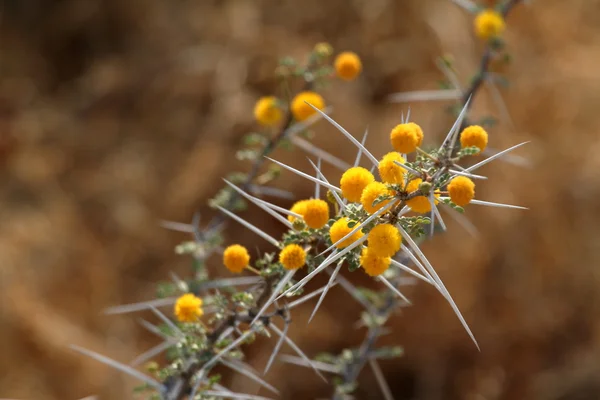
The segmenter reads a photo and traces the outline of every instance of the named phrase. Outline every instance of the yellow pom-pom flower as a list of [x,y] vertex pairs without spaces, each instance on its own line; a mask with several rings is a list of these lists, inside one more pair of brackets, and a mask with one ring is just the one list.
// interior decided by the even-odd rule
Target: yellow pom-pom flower
[[391,224],[384,223],[386,224],[380,224],[376,226],[369,232],[368,241],[368,246],[371,252],[380,257],[390,257],[400,250],[402,239],[400,234],[397,228]]
[[404,154],[414,152],[417,147],[421,145],[424,137],[421,127],[414,123],[410,122],[408,123],[400,124],[393,128],[390,134],[390,140],[393,147],[396,151]]
[[254,116],[257,122],[262,125],[267,126],[271,126],[275,125],[281,121],[283,115],[282,111],[278,106],[276,97],[272,96],[266,96],[260,98],[257,102],[254,108]]
[[465,128],[460,135],[460,139],[461,147],[464,148],[475,146],[481,151],[484,151],[488,143],[488,135],[484,128],[478,125],[474,125]]
[[[290,211],[300,215],[305,215],[306,205],[308,201],[309,200],[301,200],[295,203],[294,203],[290,210]],[[291,215],[288,215],[287,220],[293,223],[296,219],[297,218]]]
[[294,97],[291,103],[291,110],[292,114],[297,121],[303,121],[315,114],[317,112],[308,104],[306,102],[311,104],[319,110],[323,110],[325,107],[325,102],[321,95],[315,92],[311,91],[303,91]]
[[231,272],[236,273],[241,273],[249,263],[250,259],[250,255],[245,247],[237,244],[227,246],[223,254],[223,263]]
[[296,244],[289,244],[282,249],[279,255],[279,261],[285,269],[290,270],[294,270],[300,268],[305,264],[306,260],[306,253],[304,249],[300,246]]
[[[405,202],[411,208],[411,210],[420,213],[427,213],[431,211],[431,205],[427,196],[417,196]],[[422,179],[418,178],[409,182],[406,188],[406,192],[411,193],[419,189],[420,184],[422,183]],[[437,206],[439,194],[434,194],[434,202]]]
[[395,193],[392,190],[388,189],[386,185],[380,182],[374,181],[366,186],[362,193],[360,201],[364,209],[368,214],[372,214],[388,204],[392,199],[384,200],[373,207],[373,202],[380,196],[385,194],[392,195]]
[[480,12],[474,19],[474,27],[476,35],[480,38],[486,40],[500,36],[505,29],[505,22],[503,16],[493,9],[488,9]]
[[348,81],[353,80],[359,75],[362,69],[361,61],[357,54],[350,52],[341,52],[336,58],[334,64],[335,69],[337,76],[343,79]]
[[375,180],[373,174],[363,167],[353,167],[345,171],[340,180],[340,187],[342,191],[342,195],[351,202],[359,202],[363,191],[366,186]]
[[316,229],[320,229],[326,224],[329,219],[329,208],[328,204],[324,201],[319,199],[311,199],[306,201],[304,209],[302,214],[305,222],[310,228]]
[[[350,228],[348,225],[351,222],[357,222],[355,221],[351,221],[346,217],[342,217],[333,224],[330,229],[329,232],[332,243],[336,243],[337,242],[351,232],[355,227]],[[350,245],[361,238],[364,235],[361,229],[352,234],[350,237],[340,243],[336,246],[338,249],[342,249]]]
[[198,320],[203,314],[202,306],[203,300],[197,297],[193,294],[189,293],[183,295],[178,298],[175,304],[174,311],[177,318],[180,322],[194,322]]
[[394,162],[398,162],[404,164],[406,160],[397,152],[390,152],[383,157],[379,163],[378,170],[379,170],[379,174],[382,180],[387,183],[398,184],[403,184],[406,170],[398,165]]
[[451,200],[456,204],[461,207],[466,205],[470,203],[473,199],[475,195],[475,185],[473,181],[467,177],[461,176],[457,176],[451,180],[447,187]]
[[333,54],[333,48],[330,43],[325,42],[321,42],[316,44],[313,51],[319,56],[322,57],[328,57]]
[[371,276],[377,276],[382,274],[389,268],[391,261],[391,257],[382,257],[378,256],[372,251],[368,247],[363,249],[360,258],[360,264],[366,273]]

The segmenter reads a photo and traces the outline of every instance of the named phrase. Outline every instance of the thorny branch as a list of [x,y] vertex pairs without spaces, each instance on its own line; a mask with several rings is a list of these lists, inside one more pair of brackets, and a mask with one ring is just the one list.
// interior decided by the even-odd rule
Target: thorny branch
[[[343,385],[348,385],[354,383],[362,370],[367,363],[370,354],[373,349],[380,332],[382,326],[378,326],[370,327],[362,343],[359,348],[358,356],[352,364],[348,365],[342,375]],[[484,81],[495,51],[492,44],[488,44],[486,48],[479,64],[479,68],[475,78],[469,87],[465,90],[461,100],[461,109],[467,105],[467,111],[473,103],[474,98]],[[521,0],[508,0],[502,7],[500,12],[505,19],[510,12]],[[393,295],[388,296],[389,302],[382,314],[387,316],[394,309],[399,305],[399,299]],[[331,399],[335,400],[344,400],[344,394],[336,391]],[[466,127],[468,123],[467,118],[464,118],[460,131]]]

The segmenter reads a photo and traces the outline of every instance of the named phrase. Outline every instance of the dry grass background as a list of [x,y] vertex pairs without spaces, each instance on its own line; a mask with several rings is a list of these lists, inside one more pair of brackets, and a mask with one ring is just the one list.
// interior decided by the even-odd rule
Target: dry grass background
[[[433,62],[437,55],[451,52],[465,81],[477,63],[482,49],[470,32],[470,18],[448,0],[258,1],[74,0],[3,0],[0,27],[0,342],[0,398],[73,400],[97,393],[101,399],[128,399],[134,381],[66,348],[72,342],[126,362],[156,342],[136,325],[136,316],[106,316],[101,313],[106,306],[152,298],[156,282],[167,278],[169,270],[185,276],[190,264],[172,253],[174,245],[188,237],[159,229],[157,219],[188,220],[197,208],[211,215],[204,202],[221,186],[220,177],[241,164],[232,160],[243,134],[253,128],[251,110],[256,97],[276,90],[272,72],[280,55],[303,55],[318,41],[329,40],[336,49],[357,51],[364,60],[365,72],[356,83],[336,83],[325,95],[335,107],[334,117],[356,135],[370,125],[369,146],[377,156],[387,150],[387,132],[398,120],[402,108],[384,100],[389,93],[433,87],[441,76]],[[598,0],[540,1],[518,7],[510,17],[507,38],[515,61],[507,71],[512,86],[503,92],[517,130],[505,124],[491,130],[491,146],[499,149],[527,139],[534,143],[519,153],[532,161],[533,168],[523,169],[499,162],[484,169],[491,179],[477,190],[481,198],[531,206],[528,213],[471,207],[468,213],[481,233],[474,238],[453,223],[453,234],[441,235],[425,247],[481,343],[482,352],[476,351],[442,297],[421,285],[408,290],[416,305],[395,318],[393,333],[381,342],[405,345],[405,358],[382,365],[397,399],[510,399],[579,400],[600,398],[599,254],[600,136],[600,81],[598,77],[600,4]],[[351,328],[359,313],[346,294],[336,292],[308,328],[303,328],[309,308],[298,312],[292,336],[310,355],[323,350],[337,351],[360,340],[364,331]],[[308,372],[279,364],[268,376],[287,400],[328,396],[328,389]],[[431,144],[452,124],[442,104],[414,104],[412,115],[424,128]],[[316,143],[349,160],[354,150],[326,123],[318,123]],[[301,197],[310,194],[311,186],[286,173],[279,184]],[[374,378],[366,372],[358,398],[380,398]],[[276,157],[307,169],[303,154],[279,152]],[[477,99],[476,114],[496,112],[491,100],[484,94]],[[261,366],[267,358],[265,343],[249,350],[252,361]],[[234,389],[257,390],[241,377],[226,377]],[[257,239],[238,229],[229,238],[251,245]],[[266,225],[260,214],[250,210],[243,216]]]

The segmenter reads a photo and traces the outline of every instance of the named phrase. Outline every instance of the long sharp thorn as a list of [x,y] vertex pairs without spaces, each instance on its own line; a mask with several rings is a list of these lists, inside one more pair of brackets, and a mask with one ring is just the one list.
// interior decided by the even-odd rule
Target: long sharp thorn
[[278,165],[292,172],[296,173],[296,174],[309,180],[320,184],[323,186],[328,188],[333,191],[340,192],[341,192],[341,189],[337,188],[337,187],[325,182],[313,177],[287,165],[280,162],[269,157],[264,157],[266,158]]
[[317,147],[310,142],[298,136],[294,136],[291,140],[293,144],[304,150],[308,153],[323,159],[323,160],[333,166],[342,171],[349,169],[351,165],[327,152],[324,150]]
[[388,101],[396,103],[427,101],[459,100],[462,95],[462,91],[455,89],[445,89],[441,90],[426,90],[414,91],[395,93],[388,96]]
[[[355,167],[359,165],[362,154],[362,148],[359,148],[357,154],[354,164],[354,168]],[[368,127],[365,131],[361,144],[364,147],[366,140],[368,136]]]
[[339,252],[335,253],[335,255],[330,258],[329,257],[325,260],[313,271],[297,283],[292,289],[295,291],[302,287],[317,274],[337,260],[342,257],[346,254],[351,251],[356,247],[360,245],[368,239],[368,234],[367,234],[354,242]]
[[221,364],[222,364],[231,369],[232,369],[254,381],[260,385],[264,387],[270,391],[278,395],[279,391],[274,387],[255,374],[250,368],[245,368],[244,364],[239,365],[235,362],[231,362],[227,360],[221,360]]
[[149,322],[145,320],[140,318],[138,321],[144,328],[158,336],[166,340],[170,339],[171,337],[167,335],[166,335],[157,327]]
[[330,286],[326,285],[307,294],[302,297],[287,304],[287,309],[291,309],[299,305],[304,303],[309,300],[315,297],[327,289],[327,290],[337,285],[337,282],[335,282]]
[[446,232],[447,228],[442,218],[438,208],[435,204],[432,198],[431,201],[431,206],[435,216],[436,216],[440,226],[444,232],[445,230]]
[[421,176],[421,174],[413,168],[409,167],[408,166],[397,161],[393,161],[395,162],[393,163],[410,172],[414,175],[417,176]]
[[426,277],[413,270],[407,266],[393,259],[391,259],[391,264],[408,273],[414,276],[419,279],[420,279],[429,284],[433,283]]
[[244,220],[235,214],[231,212],[220,206],[217,206],[218,209],[225,214],[247,228],[255,233],[276,247],[280,247],[278,241],[269,235],[253,225]]
[[504,204],[502,203],[497,203],[479,200],[471,200],[470,204],[480,205],[499,208],[508,208],[513,209],[528,210],[528,208],[520,206]]
[[442,144],[439,151],[442,151],[447,145],[447,147],[451,153],[454,146],[455,141],[459,133],[459,130],[463,120],[468,110],[471,99],[471,95],[465,103],[459,115]]
[[387,205],[378,210],[366,219],[361,224],[357,224],[350,232],[323,251],[319,255],[319,256],[324,254],[331,250],[352,236],[373,220],[386,212],[394,206],[395,201],[390,201]]
[[348,138],[353,144],[363,151],[366,156],[375,164],[377,165],[378,161],[362,144],[347,131],[339,124],[327,115],[322,112],[322,111],[310,104],[311,103],[305,102],[310,106],[319,113],[329,122]]
[[271,295],[260,310],[256,315],[250,324],[252,325],[259,319],[266,310],[276,299],[279,293],[292,278],[297,271],[298,270],[292,270],[287,272],[277,285],[273,291]]
[[237,346],[247,338],[251,334],[255,332],[254,328],[251,328],[243,333],[243,334],[233,341],[218,353],[212,357],[209,361],[207,361],[203,368],[206,370],[215,365],[215,363],[221,359],[224,356],[232,349]]
[[344,290],[345,290],[359,303],[370,313],[376,313],[377,311],[366,297],[348,280],[342,275],[338,275],[337,281]]
[[292,225],[288,220],[275,212],[264,204],[265,202],[258,199],[244,192],[243,190],[227,180],[223,179],[227,185],[228,185],[244,197],[255,204],[259,207],[282,223],[287,227],[291,229]]
[[454,170],[450,169],[449,172],[455,175],[463,176],[468,177],[474,179],[487,180],[488,178],[484,176],[480,175],[472,174],[468,172],[458,170]]
[[410,121],[411,109],[410,105],[409,104],[407,114],[405,122],[408,123]]
[[175,334],[181,337],[185,336],[184,335],[182,331],[168,318],[161,312],[157,309],[156,308],[151,306],[150,308],[153,313],[157,316],[168,326],[173,330]]
[[157,390],[161,393],[165,391],[165,386],[159,382],[144,374],[126,365],[121,363],[95,352],[86,349],[76,345],[70,345],[70,348],[80,353],[96,360],[123,372],[151,386]]
[[311,278],[329,265],[328,261],[332,259],[338,252],[334,252],[328,256],[321,264],[321,265],[314,270],[309,274],[302,280],[286,290],[279,295],[276,300],[278,300],[288,294],[298,290],[301,286],[299,285],[304,281],[310,280]]
[[[318,361],[311,360],[312,366],[322,371],[337,374],[340,372],[340,368],[332,364],[327,363]],[[283,355],[279,357],[281,361],[292,364],[305,367],[311,367],[311,364],[307,363],[303,358],[289,355]]]
[[276,357],[284,341],[284,336],[286,338],[289,327],[289,323],[285,323],[283,330],[283,334],[280,337],[275,346],[272,352],[265,368],[263,374],[266,374],[270,368]]
[[155,346],[136,357],[136,358],[129,363],[133,366],[137,366],[146,361],[156,356],[166,350],[170,347],[174,345],[174,343],[169,341],[165,341]]
[[177,222],[173,221],[162,220],[158,222],[160,226],[166,229],[182,232],[189,233],[193,233],[195,229],[194,230],[194,226],[190,224]]
[[435,219],[436,215],[434,211],[435,207],[435,204],[433,198],[433,193],[430,193],[430,194],[427,198],[431,208],[430,219],[431,219],[430,228],[430,238],[434,236],[435,230]]
[[344,260],[340,260],[336,268],[331,276],[329,281],[328,282],[317,303],[308,321],[308,323],[310,323],[315,315],[325,297],[328,292],[329,288],[331,288],[332,287],[334,283],[338,273],[341,268],[343,261]]
[[[310,160],[309,161],[315,170],[318,176],[320,176],[323,181],[327,183],[329,183],[329,182],[317,166]],[[344,208],[344,203],[336,191],[331,191],[332,194],[336,200],[340,208]]]
[[380,281],[386,286],[394,293],[398,296],[408,304],[412,304],[409,299],[404,296],[391,282],[381,275],[380,275],[376,278]]
[[274,331],[281,337],[283,337],[287,344],[301,357],[306,361],[320,378],[327,382],[325,378],[313,364],[312,362],[306,355],[289,337],[285,336],[281,330],[274,324],[268,326]]
[[370,357],[369,362],[370,366],[374,374],[379,385],[381,391],[383,395],[384,400],[392,400],[394,399],[390,389],[385,379],[384,375],[379,366],[376,360]]
[[248,191],[255,196],[267,195],[268,196],[279,198],[287,200],[293,200],[295,197],[293,193],[280,189],[266,186],[262,185],[252,184],[248,184]]
[[206,390],[202,393],[210,396],[224,398],[236,399],[251,400],[274,400],[272,399],[261,396],[242,393],[238,393],[227,390],[227,391],[210,390]]
[[[305,120],[299,123],[293,125],[285,131],[283,137],[289,137],[294,138],[296,134],[303,131],[310,126],[322,119],[322,115],[315,113]],[[325,114],[329,114],[333,111],[333,107],[327,107],[324,111]]]
[[474,336],[465,320],[450,294],[428,260],[420,249],[414,241],[400,225],[397,226],[402,236],[413,249],[421,259],[431,274],[437,282],[440,290],[442,294],[447,300],[457,316],[464,328],[467,332],[476,346],[479,351],[479,346]]
[[153,306],[156,307],[169,306],[175,304],[177,297],[168,297],[170,298],[158,299],[135,303],[121,305],[108,308],[104,310],[104,313],[109,315],[112,314],[120,314],[133,312],[138,311],[146,310]]
[[482,161],[467,168],[466,169],[467,173],[473,171],[482,166],[500,157],[505,154],[531,142],[527,141],[522,143],[521,143],[511,147],[491,156],[488,158]]
[[[319,183],[315,183],[315,193],[314,197],[315,199],[319,199],[320,197],[320,185]],[[319,178],[321,167],[321,158],[318,158],[317,163],[317,178]]]

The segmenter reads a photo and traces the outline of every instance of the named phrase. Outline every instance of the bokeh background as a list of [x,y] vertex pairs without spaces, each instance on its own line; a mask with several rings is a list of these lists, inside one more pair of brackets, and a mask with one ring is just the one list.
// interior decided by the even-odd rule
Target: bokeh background
[[[153,298],[157,281],[167,280],[171,270],[184,277],[190,270],[189,260],[175,255],[172,248],[189,237],[159,228],[159,218],[186,222],[200,209],[206,222],[213,213],[205,203],[222,186],[222,175],[249,167],[233,158],[244,134],[254,129],[252,109],[257,97],[277,91],[273,72],[281,56],[303,57],[318,41],[329,41],[336,50],[354,50],[364,59],[364,73],[355,83],[335,83],[323,94],[335,108],[334,117],[357,136],[369,125],[369,147],[377,157],[388,151],[387,135],[407,106],[388,103],[387,95],[401,91],[434,88],[443,76],[434,64],[437,56],[452,53],[462,82],[468,82],[483,50],[471,31],[472,17],[448,0],[304,0],[202,0],[2,0],[0,8],[0,398],[63,400],[98,395],[100,399],[130,399],[135,381],[67,348],[75,343],[126,363],[157,342],[137,325],[137,315],[107,316],[101,311],[108,306]],[[481,170],[491,179],[478,187],[479,198],[531,207],[529,212],[470,207],[467,214],[480,233],[475,237],[453,222],[451,234],[440,235],[424,247],[479,340],[482,352],[476,350],[440,294],[419,284],[406,290],[414,305],[395,317],[393,331],[380,342],[405,346],[404,358],[381,363],[396,399],[534,399],[579,400],[600,398],[600,295],[598,219],[600,215],[600,85],[597,63],[600,58],[600,2],[596,0],[541,0],[518,6],[508,19],[507,41],[514,61],[505,71],[511,87],[501,90],[514,124],[503,123],[490,130],[492,148],[500,149],[528,139],[533,142],[517,152],[530,161],[527,168],[497,161]],[[297,312],[292,336],[308,354],[341,349],[360,342],[365,331],[353,328],[360,311],[345,293],[334,289],[315,320],[304,328],[311,305]],[[278,363],[268,376],[286,399],[328,398],[331,390],[309,371]],[[424,127],[428,144],[439,140],[453,122],[443,103],[412,104],[412,118]],[[348,161],[354,158],[354,149],[323,121],[316,126],[316,143]],[[285,173],[278,184],[301,198],[310,195],[313,186]],[[362,376],[358,399],[381,398],[374,377],[367,370]],[[477,96],[473,116],[499,113],[486,91]],[[272,344],[263,343],[248,349],[251,362],[259,367],[265,363]],[[303,153],[279,151],[274,156],[306,170],[309,166]],[[236,390],[257,393],[257,387],[241,377],[226,375],[226,383]],[[274,233],[280,228],[251,208],[244,216]],[[253,235],[237,229],[227,238],[252,246],[264,246]],[[333,181],[339,178],[337,170],[325,169]],[[215,258],[213,271],[226,275]]]

